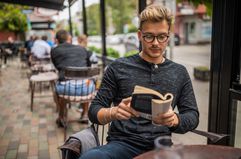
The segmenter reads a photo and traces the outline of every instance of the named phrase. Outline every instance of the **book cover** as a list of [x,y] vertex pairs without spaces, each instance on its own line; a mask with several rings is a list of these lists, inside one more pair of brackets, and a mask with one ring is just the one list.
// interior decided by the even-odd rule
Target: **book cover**
[[164,95],[163,95],[156,91],[155,90],[140,86],[136,85],[138,86],[135,86],[132,96],[131,107],[132,107],[137,111],[139,112],[141,117],[151,120],[153,115],[154,116],[157,115],[159,113],[164,113],[168,111],[171,106],[173,98],[173,96],[171,93],[167,93]]

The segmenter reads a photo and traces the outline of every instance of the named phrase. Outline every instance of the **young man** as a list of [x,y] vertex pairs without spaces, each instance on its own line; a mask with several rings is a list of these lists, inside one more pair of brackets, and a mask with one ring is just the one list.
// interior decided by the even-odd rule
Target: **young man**
[[[138,32],[138,36],[142,46],[142,51],[138,54],[125,58],[119,59],[109,65],[104,75],[101,86],[96,97],[92,102],[89,111],[89,118],[93,123],[104,124],[111,122],[111,124],[107,139],[108,143],[106,145],[92,149],[81,156],[80,159],[131,159],[138,155],[154,148],[154,139],[160,136],[169,135],[173,132],[178,133],[185,133],[196,128],[199,122],[199,114],[190,78],[185,67],[170,60],[164,57],[163,54],[168,43],[170,31],[173,21],[173,17],[168,9],[162,6],[154,5],[150,5],[140,14],[140,27]],[[171,93],[174,95],[171,109],[166,113],[158,115],[152,118],[152,121],[139,117],[138,113],[130,107],[132,93],[135,85],[139,85],[153,89],[162,94]],[[173,109],[177,107],[180,113],[174,113]],[[114,107],[110,107],[113,102]]]
[[[54,65],[59,72],[59,81],[56,85],[56,90],[58,94],[63,94],[66,92],[64,91],[68,92],[68,95],[75,95],[76,90],[74,89],[76,88],[75,83],[74,83],[70,81],[66,81],[64,78],[64,71],[65,67],[71,66],[76,67],[82,67],[91,66],[90,57],[91,57],[91,53],[86,51],[85,49],[77,45],[75,45],[71,44],[72,40],[70,35],[67,31],[63,30],[61,30],[56,33],[56,40],[57,46],[53,49],[51,51],[51,58]],[[86,94],[88,93],[92,93],[94,89],[95,86],[93,81],[87,80],[83,80],[79,82],[78,86],[79,90],[84,90],[81,92],[82,91],[77,91],[77,95],[82,96],[88,95]],[[89,103],[83,103],[82,106],[83,106],[83,110],[80,121],[86,122],[87,124],[88,120],[88,109]],[[66,103],[64,99],[59,101],[60,107],[65,107]],[[64,112],[59,111],[59,118],[60,120],[63,116]],[[57,119],[57,123],[61,126],[61,122]],[[66,88],[70,89],[71,90],[65,90]],[[59,109],[62,110],[64,109]]]

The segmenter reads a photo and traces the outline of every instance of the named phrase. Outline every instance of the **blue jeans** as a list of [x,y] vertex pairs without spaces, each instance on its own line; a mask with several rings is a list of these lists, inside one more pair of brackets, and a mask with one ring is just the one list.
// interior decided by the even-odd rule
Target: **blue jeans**
[[79,159],[131,159],[138,155],[142,153],[144,153],[145,152],[138,148],[134,146],[133,146],[121,141],[112,141],[108,143],[108,144],[94,148],[84,153]]
[[93,80],[88,80],[89,79],[85,80],[80,80],[76,82],[77,81],[66,81],[58,82],[56,85],[56,91],[59,95],[63,95],[78,96],[85,96],[90,94],[94,92],[95,90],[95,85]]

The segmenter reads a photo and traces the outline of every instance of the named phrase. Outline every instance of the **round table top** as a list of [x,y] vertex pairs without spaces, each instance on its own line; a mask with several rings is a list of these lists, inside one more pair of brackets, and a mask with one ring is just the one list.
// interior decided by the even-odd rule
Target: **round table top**
[[30,78],[30,81],[36,82],[40,82],[53,81],[58,79],[58,75],[54,72],[43,72],[45,73],[41,73],[34,75],[33,74]]
[[[213,145],[185,145],[183,148],[183,159],[241,159],[241,149],[227,146]],[[154,157],[157,152],[157,151],[152,150],[152,151],[147,152],[136,157],[133,159],[154,159]],[[161,153],[160,151],[157,153]]]

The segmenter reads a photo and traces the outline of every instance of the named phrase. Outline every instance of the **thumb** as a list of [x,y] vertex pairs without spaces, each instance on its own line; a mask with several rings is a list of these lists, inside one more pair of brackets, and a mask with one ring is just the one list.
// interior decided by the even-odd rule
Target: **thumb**
[[131,102],[132,97],[130,97],[122,99],[122,102],[127,105]]

